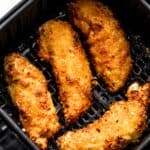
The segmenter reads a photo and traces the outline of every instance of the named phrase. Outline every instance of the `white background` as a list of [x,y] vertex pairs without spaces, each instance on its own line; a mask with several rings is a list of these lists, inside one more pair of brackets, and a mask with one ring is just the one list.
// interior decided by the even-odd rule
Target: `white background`
[[23,0],[0,0],[0,19],[10,10],[18,3]]

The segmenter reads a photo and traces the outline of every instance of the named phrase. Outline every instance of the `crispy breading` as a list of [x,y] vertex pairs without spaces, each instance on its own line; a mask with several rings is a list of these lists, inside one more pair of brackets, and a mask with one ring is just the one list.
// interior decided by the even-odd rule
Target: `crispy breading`
[[139,87],[139,85],[136,81],[135,83],[131,85],[128,89],[127,94],[126,94],[129,100],[129,101],[135,99],[138,101],[142,102],[144,106],[150,108],[150,82],[145,83],[143,86]]
[[65,133],[65,134],[58,138],[57,143],[60,149],[61,150],[120,150],[124,148],[130,143],[137,141],[146,127],[147,127],[147,107],[149,106],[150,100],[150,83],[146,83],[145,85],[141,86],[140,87],[137,83],[132,85],[131,86],[127,92],[128,100],[129,101],[124,101],[124,100],[117,102],[111,105],[110,110],[107,111],[101,118],[97,120],[85,127],[81,129],[73,131],[69,131]]
[[68,5],[70,16],[72,23],[78,27],[83,34],[91,57],[91,60],[94,66],[98,76],[104,80],[110,92],[115,92],[122,88],[127,80],[130,72],[132,68],[132,61],[131,56],[129,50],[129,43],[126,38],[124,32],[120,26],[118,21],[114,18],[112,13],[107,6],[95,0],[77,0],[77,2],[73,3],[71,3]]
[[20,115],[20,120],[26,132],[33,141],[39,146],[41,150],[43,150],[47,149],[48,139],[49,138],[53,136],[60,128],[60,126],[56,112],[56,110],[53,104],[51,96],[48,90],[47,83],[47,82],[44,76],[41,71],[34,66],[25,58],[19,54],[17,53],[13,53],[5,57],[4,66],[5,73],[6,77],[6,80],[8,84],[8,90],[14,104],[18,108]]
[[64,21],[58,20],[51,20],[43,24],[39,29],[39,37],[38,41],[39,49],[40,49],[38,53],[39,57],[48,62],[51,64],[54,75],[58,86],[59,94],[59,99],[62,105],[65,118],[67,122],[68,123],[72,123],[76,121],[82,113],[83,114],[91,105],[91,80],[92,76],[86,56],[79,40],[78,37],[77,33],[73,30],[70,24]]

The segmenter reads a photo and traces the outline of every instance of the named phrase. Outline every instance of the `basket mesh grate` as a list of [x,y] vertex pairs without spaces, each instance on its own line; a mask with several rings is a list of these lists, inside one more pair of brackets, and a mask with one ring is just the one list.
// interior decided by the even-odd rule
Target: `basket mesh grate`
[[[67,130],[73,130],[82,127],[100,117],[108,108],[111,103],[125,98],[125,94],[128,86],[135,81],[144,82],[149,81],[150,79],[149,75],[150,69],[149,60],[150,62],[150,48],[144,43],[139,35],[132,33],[128,32],[128,38],[131,44],[131,52],[134,62],[133,61],[134,65],[132,72],[128,81],[123,89],[122,89],[118,92],[114,94],[110,94],[107,90],[105,84],[101,81],[99,81],[99,85],[95,86],[93,89],[93,106],[82,116],[80,118],[78,122],[72,126],[66,127],[62,111],[61,106],[58,100],[58,93],[57,95],[58,90],[55,83],[52,72],[51,71],[51,67],[46,63],[40,61],[36,54],[37,52],[36,40],[36,36],[34,33],[30,35],[18,45],[15,49],[24,56],[28,58],[31,62],[41,70],[42,70],[47,80],[49,87],[49,89],[52,95],[54,103],[57,109],[61,124],[64,126],[62,130],[53,138],[49,140],[49,150],[53,150],[57,149],[56,145],[55,140],[57,136],[62,134]],[[11,99],[7,91],[7,85],[4,80],[3,70],[2,72],[0,74],[0,79],[1,83],[0,88],[0,107],[2,107],[7,112],[9,116],[13,118],[16,123],[21,127],[20,122],[19,124],[18,114],[16,108],[14,108],[11,102]],[[0,138],[0,144],[2,143],[2,148],[0,146],[0,150],[2,150],[8,145],[4,143],[9,141],[6,141],[10,138],[12,139],[8,142],[12,141],[11,145],[12,144],[18,141],[11,140],[14,138],[15,140],[16,136],[16,135],[12,133],[4,121],[0,118],[0,135],[4,134],[5,135],[7,135],[7,138],[5,139],[6,136],[3,137],[5,138]],[[0,57],[1,62],[0,67],[2,71],[3,69],[3,59],[4,57]],[[131,150],[131,146],[133,150],[133,145],[126,148]],[[147,130],[148,131],[150,127],[150,118],[149,120],[149,126]],[[143,135],[144,136],[146,135],[146,131]],[[17,150],[17,148],[13,148],[15,149]]]

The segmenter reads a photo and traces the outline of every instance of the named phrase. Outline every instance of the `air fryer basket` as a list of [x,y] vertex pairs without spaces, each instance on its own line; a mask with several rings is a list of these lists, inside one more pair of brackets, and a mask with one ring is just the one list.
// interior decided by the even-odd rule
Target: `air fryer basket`
[[[105,1],[112,9],[121,23],[127,34],[128,39],[131,44],[131,52],[133,60],[134,66],[132,72],[128,81],[123,89],[118,92],[114,94],[110,94],[107,90],[105,84],[99,79],[99,85],[93,87],[93,98],[94,102],[92,107],[82,116],[80,118],[78,122],[72,126],[67,127],[65,123],[60,103],[59,104],[57,90],[54,78],[49,65],[40,61],[36,54],[38,48],[36,44],[36,31],[38,26],[45,21],[52,18],[56,18],[67,19],[66,14],[66,1],[61,1],[56,0],[53,2],[46,0],[28,0],[25,4],[19,8],[8,18],[0,25],[0,69],[1,67],[0,76],[0,143],[0,150],[29,150],[38,149],[34,143],[23,133],[22,128],[19,122],[17,109],[12,105],[7,89],[7,85],[5,82],[3,71],[3,59],[8,53],[13,51],[17,51],[21,54],[26,57],[42,71],[46,77],[50,90],[52,94],[54,103],[57,109],[58,113],[63,129],[56,134],[53,138],[49,140],[48,150],[57,150],[55,140],[58,136],[63,134],[67,130],[73,130],[82,127],[100,117],[109,107],[112,102],[120,100],[125,98],[125,94],[128,86],[135,81],[143,83],[150,80],[149,74],[150,70],[150,44],[148,40],[149,30],[148,26],[150,23],[150,13],[149,8],[148,1],[140,0],[126,1],[122,1],[122,3],[118,0],[117,1],[109,0]],[[144,150],[150,148],[150,116],[148,122],[148,127],[141,138],[140,137],[140,142],[130,145],[125,149],[130,150]],[[143,24],[141,23],[144,18]],[[96,76],[93,78],[97,79]]]

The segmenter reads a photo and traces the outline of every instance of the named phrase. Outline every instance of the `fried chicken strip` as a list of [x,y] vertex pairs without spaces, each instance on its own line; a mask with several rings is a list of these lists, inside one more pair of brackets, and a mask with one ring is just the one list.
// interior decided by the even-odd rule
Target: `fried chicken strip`
[[135,83],[134,84],[130,86],[127,93],[128,101],[124,101],[124,100],[117,102],[111,105],[110,110],[109,110],[99,119],[85,127],[81,129],[73,131],[69,131],[60,137],[58,138],[57,143],[60,149],[61,150],[120,150],[124,148],[130,143],[137,141],[137,140],[141,135],[144,130],[147,126],[147,109],[150,105],[150,83],[147,83],[142,86],[139,86],[139,84]]
[[8,90],[14,104],[18,109],[20,113],[20,120],[26,132],[33,141],[39,146],[41,150],[43,150],[47,149],[48,139],[49,138],[53,136],[60,128],[60,125],[58,121],[58,117],[57,116],[55,107],[54,107],[50,93],[48,91],[47,83],[45,78],[41,71],[39,70],[34,66],[25,58],[19,54],[17,53],[13,53],[5,57],[4,63],[4,67],[6,78],[6,80],[8,84]]
[[122,88],[127,80],[131,69],[132,67],[132,62],[129,50],[129,43],[125,37],[124,31],[121,28],[118,21],[114,18],[112,13],[107,6],[106,6],[100,2],[98,2],[95,0],[77,0],[77,2],[69,4],[69,12],[71,16],[70,18],[71,18],[72,23],[78,27],[85,37],[85,42],[89,48],[88,49],[88,50],[90,54],[93,65],[94,66],[98,76],[104,80],[110,92],[115,92]]
[[62,105],[65,118],[67,123],[69,124],[75,122],[79,117],[82,114],[91,106],[91,79],[92,77],[88,62],[85,54],[77,35],[69,23],[59,20],[51,20],[43,24],[39,29],[39,37],[38,42],[40,51],[38,52],[39,57],[48,62],[51,64],[54,75],[58,86],[59,92],[59,99]]

